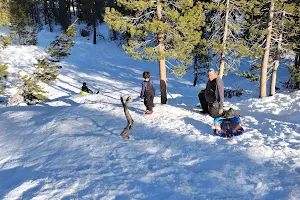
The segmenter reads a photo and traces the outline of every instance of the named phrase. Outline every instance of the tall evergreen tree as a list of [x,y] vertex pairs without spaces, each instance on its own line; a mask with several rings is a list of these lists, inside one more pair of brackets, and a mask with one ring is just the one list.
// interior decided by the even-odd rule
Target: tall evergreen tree
[[158,60],[160,72],[160,81],[161,103],[166,105],[167,101],[166,59],[173,59],[188,63],[192,62],[192,52],[195,46],[198,42],[201,36],[201,31],[198,31],[200,26],[204,24],[205,17],[203,10],[203,6],[201,2],[198,2],[195,6],[193,0],[179,1],[181,0],[164,1],[160,0],[154,1],[148,1],[144,0],[140,1],[136,0],[117,0],[117,4],[124,6],[126,10],[131,10],[131,15],[124,15],[113,8],[107,8],[106,13],[105,20],[112,29],[123,32],[128,31],[131,37],[128,46],[123,44],[123,47],[130,56],[136,59]]
[[[107,0],[106,5],[107,7],[114,8],[116,10],[118,10],[119,6],[118,8],[116,0]],[[113,40],[117,40],[117,31],[113,29],[111,30],[112,32],[112,38]]]
[[245,17],[246,13],[244,12],[247,1],[245,0],[224,0],[220,1],[213,1],[212,3],[206,4],[206,9],[214,11],[214,15],[210,16],[211,21],[207,29],[211,31],[211,35],[209,40],[212,45],[213,52],[217,56],[217,60],[220,62],[219,69],[219,76],[221,77],[229,70],[234,70],[239,65],[239,61],[241,57],[248,55],[248,51],[245,39],[242,36],[246,27],[244,25],[243,20]]
[[275,2],[274,15],[273,35],[274,52],[271,58],[274,60],[274,64],[271,68],[271,73],[270,96],[274,95],[275,93],[276,78],[277,70],[281,61],[282,56],[288,53],[292,50],[297,49],[299,42],[292,39],[299,34],[300,19],[296,17],[300,15],[300,10],[295,2],[291,1],[282,0],[278,0]]
[[68,1],[64,0],[59,0],[59,6],[58,11],[59,9],[58,21],[61,26],[64,32],[65,31],[66,31],[68,27],[70,24],[70,11]]
[[49,5],[48,0],[44,0],[43,9],[44,7],[44,24],[49,26],[49,31],[52,32],[53,32],[52,24],[53,20],[53,16],[51,14],[50,7],[50,3]]
[[266,41],[264,49],[264,53],[261,70],[260,83],[260,93],[259,97],[261,98],[266,97],[267,89],[266,91],[267,77],[267,71],[269,64],[270,48],[271,44],[272,32],[273,23],[274,11],[274,0],[270,0],[269,4],[268,15],[268,22],[266,36]]
[[78,11],[78,15],[80,19],[80,20],[84,21],[93,26],[93,43],[96,44],[97,38],[97,33],[96,28],[98,23],[102,23],[103,22],[103,18],[105,11],[105,1],[103,0],[77,0]]
[[[288,39],[295,36],[297,28],[296,20],[292,20],[291,16],[298,16],[299,11],[298,8],[293,1],[279,0],[275,1],[271,0],[261,1],[257,1],[253,0],[251,6],[247,6],[252,9],[247,11],[249,15],[247,21],[250,26],[246,36],[249,45],[250,45],[253,58],[261,59],[261,62],[256,63],[257,67],[261,69],[260,80],[260,98],[265,97],[267,93],[266,85],[267,85],[268,74],[271,74],[270,95],[275,95],[276,74],[282,55],[286,52],[291,51],[295,47],[296,43]],[[261,58],[263,54],[263,60]]]
[[55,22],[53,23],[58,24],[59,20],[59,10],[57,5],[60,5],[56,2],[59,0],[49,0],[49,18],[50,18]]
[[9,10],[9,0],[3,0],[1,1],[0,2],[0,29],[7,25],[8,24],[9,24],[10,13]]
[[294,52],[294,56],[295,55],[293,64],[289,66],[290,78],[287,84],[287,87],[290,88],[296,89],[300,89],[300,36],[300,2],[296,0],[292,0],[288,6],[285,5],[286,17],[286,21],[284,21],[284,25],[288,23],[290,28],[286,30],[285,28],[283,36],[289,35],[287,40],[284,36],[283,39],[282,45],[285,46],[288,44],[290,44],[286,51],[290,52],[291,48]]
[[71,0],[71,3],[73,11],[73,15],[76,16],[75,3],[75,1],[73,0]]
[[[245,10],[247,13],[245,20],[246,20],[248,28],[245,32],[244,36],[247,40],[250,51],[250,56],[252,59],[252,65],[251,70],[260,69],[260,75],[249,76],[252,79],[256,79],[256,76],[258,76],[260,80],[260,93],[259,97],[261,98],[266,96],[267,71],[268,70],[271,52],[273,45],[271,45],[272,41],[272,34],[274,22],[273,23],[274,11],[274,4],[273,0],[261,0],[263,1],[255,0],[246,3],[247,10],[246,8]],[[247,72],[246,75],[250,75]]]
[[10,0],[10,7],[9,5],[10,11],[10,22],[11,24],[9,28],[10,34],[13,38],[13,42],[16,43],[23,45],[28,44],[28,40],[30,33],[28,28],[33,26],[33,21],[26,8],[26,6],[24,2],[19,0]]
[[[196,44],[192,54],[193,54],[193,65],[192,65],[194,77],[193,86],[196,86],[198,79],[199,76],[202,76],[207,74],[207,69],[210,67],[212,59],[212,53],[211,51],[212,47],[209,42],[209,40],[212,31],[206,26],[210,24],[210,19],[211,19],[215,16],[217,11],[213,9],[212,9],[208,6],[209,9],[207,9],[207,6],[205,6],[205,26],[200,27],[200,29],[202,33],[201,38],[198,43],[199,44]],[[212,0],[201,0],[201,2],[203,2],[207,5],[212,5],[210,4],[214,1]],[[199,2],[200,0],[194,0],[195,3]]]

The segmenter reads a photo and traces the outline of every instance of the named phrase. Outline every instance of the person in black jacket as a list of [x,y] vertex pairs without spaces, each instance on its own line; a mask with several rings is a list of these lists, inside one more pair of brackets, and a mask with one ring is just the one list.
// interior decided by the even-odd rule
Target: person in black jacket
[[144,98],[144,105],[145,105],[147,109],[145,113],[146,114],[152,114],[154,105],[153,101],[155,93],[155,90],[152,79],[151,81],[150,78],[150,72],[146,72],[148,71],[144,72],[143,71],[143,76],[144,80],[142,84],[142,89],[140,95],[141,98]]
[[210,68],[208,71],[208,76],[209,80],[208,81],[205,90],[201,93],[200,91],[199,96],[200,102],[203,109],[202,113],[209,113],[210,116],[214,118],[219,117],[223,115],[224,94],[224,84],[222,80],[216,73],[214,69]]
[[[82,91],[92,94],[93,94],[93,91],[88,88],[85,81],[84,83],[83,81],[82,90]],[[98,91],[96,94],[97,94],[100,92]]]

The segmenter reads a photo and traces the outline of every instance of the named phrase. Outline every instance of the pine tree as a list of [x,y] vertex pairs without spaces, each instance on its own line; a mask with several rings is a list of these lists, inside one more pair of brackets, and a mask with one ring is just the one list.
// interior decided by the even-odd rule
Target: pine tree
[[[202,33],[198,44],[196,44],[192,54],[193,54],[193,65],[192,65],[194,77],[193,86],[196,86],[198,81],[198,76],[202,76],[207,74],[207,70],[210,66],[212,61],[211,51],[212,47],[209,42],[209,39],[211,35],[211,31],[207,26],[203,26],[199,28]],[[205,24],[210,24],[210,19],[215,16],[217,11],[212,9],[205,9]],[[206,5],[210,5],[214,1],[212,0],[204,0],[200,1],[206,3]],[[199,0],[194,0],[195,3],[199,2]]]
[[27,103],[27,105],[32,105],[45,102],[46,97],[44,94],[46,93],[38,83],[38,81],[36,80],[34,80],[34,78],[29,76],[25,76],[21,78],[24,82],[23,89],[22,97],[23,96],[25,103]]
[[[117,6],[117,4],[116,0],[107,0],[106,5],[107,7],[114,8],[116,10],[118,10],[118,8],[121,8]],[[112,32],[112,40],[117,40],[117,31],[113,29],[111,30]],[[119,11],[119,12],[123,13],[120,11]]]
[[59,15],[58,20],[58,21],[61,26],[63,30],[63,31],[67,30],[67,29],[70,24],[70,15],[69,11],[70,11],[66,0],[59,0],[58,17]]
[[126,10],[131,10],[131,15],[125,15],[112,8],[107,8],[106,13],[105,20],[113,30],[125,32],[128,31],[131,37],[127,45],[123,45],[123,47],[130,56],[136,59],[154,60],[158,60],[160,72],[160,81],[161,101],[162,105],[167,103],[167,90],[166,67],[166,59],[170,59],[177,60],[184,63],[191,63],[193,58],[191,53],[201,37],[201,33],[198,29],[204,22],[205,17],[203,10],[203,6],[201,2],[196,3],[194,6],[194,0],[179,1],[181,0],[165,1],[160,0],[154,1],[121,0],[117,0],[118,5],[124,6]]
[[[10,15],[9,10],[9,5],[7,0],[5,0],[0,2],[0,29],[9,24],[9,19]],[[7,79],[8,75],[7,68],[8,70],[8,65],[6,64],[0,63],[0,94],[4,94],[5,84],[5,80]],[[3,48],[7,47],[7,45],[11,42],[11,38],[8,36],[0,36],[0,60],[1,58],[1,52]]]
[[198,81],[198,77],[201,76],[205,75],[207,74],[207,70],[210,66],[210,64],[212,60],[211,56],[208,54],[210,53],[209,44],[208,45],[205,39],[201,41],[203,42],[202,43],[198,43],[195,47],[194,51],[193,52],[193,67],[194,77],[193,86],[196,86]]
[[50,3],[49,8],[50,8],[49,11],[49,19],[51,19],[51,21],[52,21],[57,25],[59,21],[59,13],[58,9],[59,10],[57,6],[58,5],[58,1],[57,3],[58,0],[49,0],[49,5]]
[[103,21],[103,17],[105,10],[105,1],[103,0],[77,0],[78,12],[79,19],[82,21],[84,21],[93,26],[93,44],[96,44],[97,38],[97,33],[96,28],[98,23],[102,23]]
[[17,93],[10,99],[9,103],[14,102],[17,96],[23,91],[22,95],[25,101],[28,105],[37,103],[44,102],[46,97],[45,92],[42,88],[39,83],[42,82],[48,84],[54,82],[57,78],[59,74],[59,69],[60,67],[56,64],[66,57],[70,55],[69,51],[71,47],[75,44],[72,38],[76,35],[77,30],[74,28],[77,18],[69,27],[66,32],[57,37],[55,41],[52,42],[47,50],[47,56],[42,57],[38,59],[38,63],[36,68],[33,74],[21,78],[25,82],[19,89]]
[[245,10],[246,0],[225,0],[221,1],[213,1],[212,3],[206,4],[206,9],[214,11],[214,15],[210,16],[211,20],[207,28],[211,33],[209,41],[212,45],[212,48],[215,55],[220,58],[216,59],[220,61],[219,74],[220,77],[227,73],[228,70],[233,71],[238,67],[240,59],[245,56],[248,56],[248,49],[246,44],[246,40],[242,36],[244,33],[245,26],[243,20],[246,16]]
[[76,16],[75,4],[74,0],[71,0],[71,4],[73,9],[73,15]]
[[[247,40],[250,51],[251,65],[252,63],[251,71],[258,69],[260,69],[260,76],[259,74],[260,82],[260,93],[259,97],[261,98],[266,96],[267,71],[269,67],[270,55],[272,55],[272,50],[274,49],[272,43],[272,39],[274,20],[274,0],[264,0],[260,1],[256,0],[253,0],[247,3],[247,8],[246,10],[247,14],[245,19],[247,23],[248,28],[245,32],[244,36]],[[244,75],[251,75],[250,78],[255,79],[258,75],[245,73]]]
[[41,29],[42,25],[40,18],[40,2],[33,0],[27,0],[29,1],[21,0],[10,0],[8,6],[9,4],[10,14],[10,23],[11,23],[9,27],[11,37],[13,38],[14,43],[20,44],[23,45],[29,44],[30,45],[35,45],[37,42],[37,32]]
[[[8,0],[4,0],[0,2],[0,29],[1,29],[6,26],[9,25],[10,21],[10,9]],[[11,37],[9,36],[4,36],[0,35],[0,51],[3,47],[4,48],[9,44],[11,43]]]
[[10,0],[10,20],[11,26],[9,26],[10,35],[12,36],[13,40],[13,42],[22,45],[26,45],[29,34],[29,28],[27,28],[33,26],[33,22],[27,11],[25,6],[23,6],[23,3],[18,1],[19,0]]
[[270,4],[268,11],[268,23],[266,37],[266,41],[264,50],[264,54],[262,64],[260,82],[260,93],[259,97],[261,98],[266,97],[266,92],[267,92],[266,88],[267,80],[267,71],[269,64],[270,48],[271,44],[272,32],[273,21],[274,11],[274,0],[271,0],[269,6]]
[[52,24],[53,18],[50,11],[50,3],[49,5],[48,0],[44,0],[44,5],[43,3],[44,9],[44,22],[46,26],[48,23],[49,29],[50,30],[48,31],[53,32]]
[[282,55],[292,50],[298,42],[289,40],[296,35],[297,25],[296,20],[294,20],[292,16],[298,16],[299,12],[298,8],[293,1],[278,0],[276,1],[271,1],[253,1],[254,3],[249,13],[248,23],[250,27],[246,36],[251,48],[252,54],[252,58],[256,58],[260,60],[262,55],[264,55],[261,62],[256,63],[254,68],[261,68],[260,81],[260,97],[265,97],[267,92],[266,87],[267,80],[269,75],[271,76],[270,95],[275,95],[276,75],[277,71]]
[[7,79],[8,75],[8,71],[7,73],[8,66],[5,64],[0,64],[0,95],[3,94],[4,94],[5,84],[5,82],[3,82]]
[[[300,89],[300,42],[299,44],[300,38],[300,2],[295,0],[293,0],[287,5],[285,4],[286,19],[283,24],[289,24],[283,27],[285,27],[283,36],[287,36],[289,38],[283,37],[283,43],[282,41],[283,49],[286,48],[286,52],[290,53],[292,48],[293,52],[294,50],[295,56],[293,64],[288,67],[290,74],[290,78],[287,84],[287,87],[290,88],[296,89]],[[287,46],[287,44],[289,44],[288,48],[283,46]],[[287,30],[286,27],[290,27]]]
[[10,13],[9,10],[9,4],[8,0],[4,0],[0,1],[0,29],[7,25],[8,24],[9,24]]

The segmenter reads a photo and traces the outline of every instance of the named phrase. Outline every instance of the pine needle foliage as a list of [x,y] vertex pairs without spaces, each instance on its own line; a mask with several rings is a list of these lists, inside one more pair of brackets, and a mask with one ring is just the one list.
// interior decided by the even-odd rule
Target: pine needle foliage
[[[198,30],[198,27],[206,25],[204,21],[205,17],[202,3],[200,2],[196,3],[191,0],[182,1],[178,0],[166,1],[162,1],[162,8],[163,12],[162,21],[158,20],[156,13],[157,5],[155,1],[141,0],[143,1],[131,0],[117,0],[118,5],[124,6],[126,10],[132,10],[131,15],[125,15],[113,8],[107,8],[106,13],[105,20],[109,25],[111,29],[121,32],[129,32],[130,38],[127,45],[123,45],[124,50],[134,59],[154,60],[167,59],[176,59],[184,62],[185,63],[191,63],[192,59],[191,53],[201,37],[201,31]],[[165,47],[164,51],[160,51],[157,47],[158,43],[158,34],[164,34],[163,42]],[[182,70],[182,65],[177,68]]]
[[75,43],[73,39],[77,32],[74,23],[67,31],[56,38],[50,45],[47,50],[47,57],[43,57],[38,59],[37,67],[36,67],[35,71],[32,76],[26,76],[21,79],[24,81],[24,90],[22,95],[25,101],[28,105],[38,103],[42,103],[46,100],[45,92],[39,84],[41,82],[48,84],[56,81],[59,74],[59,70],[60,66],[57,64],[62,60],[70,55],[69,50],[73,47]]

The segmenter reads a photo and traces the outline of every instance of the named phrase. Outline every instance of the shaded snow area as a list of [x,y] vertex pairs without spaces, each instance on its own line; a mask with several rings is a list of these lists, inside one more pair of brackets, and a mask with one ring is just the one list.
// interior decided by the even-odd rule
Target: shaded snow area
[[[168,74],[169,105],[160,105],[158,70],[157,63],[131,60],[116,42],[101,40],[95,45],[89,40],[77,36],[76,43],[71,52],[71,56],[61,63],[61,74],[57,82],[46,87],[49,98],[45,104],[34,106],[18,105],[10,106],[0,105],[0,199],[123,199],[276,199],[285,199],[296,200],[300,199],[300,91],[288,91],[281,88],[275,96],[257,100],[258,83],[253,83],[231,75],[224,78],[225,86],[229,88],[244,88],[246,92],[243,96],[226,99],[226,104],[238,110],[242,117],[245,134],[229,141],[214,135],[211,127],[213,119],[207,115],[201,115],[194,106],[198,101],[197,93],[204,88],[204,82],[196,87],[192,87],[192,73],[181,79]],[[12,46],[5,50],[2,55],[5,62],[9,63],[11,74],[32,72],[35,58],[44,54],[44,49],[56,35],[43,31],[39,36],[41,46]],[[145,108],[139,96],[143,71],[151,71],[156,90],[154,114],[147,116],[143,115]],[[128,105],[135,125],[130,133],[130,139],[122,139],[119,135],[127,124],[119,98],[121,94],[131,96],[134,100]],[[83,81],[94,91],[99,90],[99,94],[82,96],[78,94]],[[15,91],[16,80],[10,79],[8,94],[12,95]],[[286,71],[283,67],[278,75],[279,79]],[[102,26],[99,31],[108,30]]]

